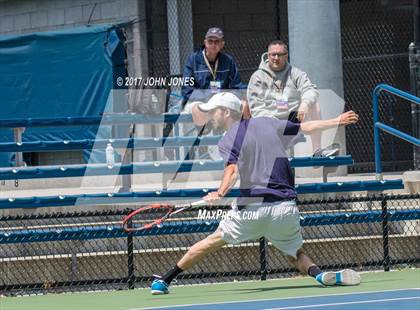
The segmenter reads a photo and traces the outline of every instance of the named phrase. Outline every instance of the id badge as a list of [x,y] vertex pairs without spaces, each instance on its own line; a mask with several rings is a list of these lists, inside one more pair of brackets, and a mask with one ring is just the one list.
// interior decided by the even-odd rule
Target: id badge
[[211,93],[216,93],[220,92],[221,86],[221,82],[219,81],[210,81],[210,87]]
[[273,104],[277,107],[277,110],[283,111],[287,111],[289,108],[288,104],[288,100],[283,99],[279,99],[277,100],[273,100]]

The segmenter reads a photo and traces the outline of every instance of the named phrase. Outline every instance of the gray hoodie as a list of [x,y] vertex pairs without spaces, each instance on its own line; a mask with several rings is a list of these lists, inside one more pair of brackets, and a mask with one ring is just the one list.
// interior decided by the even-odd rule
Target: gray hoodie
[[253,73],[248,85],[247,96],[252,116],[257,117],[263,116],[274,117],[281,119],[287,119],[290,112],[297,111],[302,101],[311,106],[318,100],[319,94],[315,85],[310,81],[306,73],[293,66],[288,63],[282,71],[273,71],[269,68],[268,61],[268,56],[265,52],[261,58],[261,62],[257,71]]

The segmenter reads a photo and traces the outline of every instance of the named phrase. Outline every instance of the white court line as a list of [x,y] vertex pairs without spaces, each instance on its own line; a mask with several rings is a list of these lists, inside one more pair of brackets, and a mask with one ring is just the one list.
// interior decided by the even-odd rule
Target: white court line
[[[133,310],[156,309],[160,309],[180,307],[188,307],[195,306],[210,305],[227,304],[238,303],[242,303],[266,301],[271,301],[276,300],[280,301],[292,299],[301,299],[318,297],[341,296],[357,294],[363,294],[382,293],[386,292],[407,291],[411,291],[411,290],[415,291],[420,290],[420,288],[404,288],[400,289],[380,290],[376,291],[360,292],[338,293],[322,295],[299,296],[279,298],[254,299],[250,300],[238,301],[227,301],[223,302],[203,303],[183,304],[167,306],[148,307],[142,308],[131,308],[126,310]],[[184,286],[189,286],[188,284]]]
[[360,304],[373,303],[379,302],[396,301],[403,300],[407,300],[420,299],[420,297],[406,297],[404,298],[383,299],[371,300],[360,301],[350,302],[333,303],[323,304],[318,304],[312,305],[296,306],[277,308],[272,308],[262,309],[265,310],[289,310],[293,309],[314,308],[325,307],[341,305]]

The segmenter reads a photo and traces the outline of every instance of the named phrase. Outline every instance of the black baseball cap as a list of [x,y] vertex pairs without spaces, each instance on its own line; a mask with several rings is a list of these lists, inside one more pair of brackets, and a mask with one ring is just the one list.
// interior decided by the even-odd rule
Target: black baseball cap
[[220,39],[223,39],[224,35],[223,31],[220,28],[216,27],[212,27],[210,28],[209,28],[205,36],[206,39],[212,37]]

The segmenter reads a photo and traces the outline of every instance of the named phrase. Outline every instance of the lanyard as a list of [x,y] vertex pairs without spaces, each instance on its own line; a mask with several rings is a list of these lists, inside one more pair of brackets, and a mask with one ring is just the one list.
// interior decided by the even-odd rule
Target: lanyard
[[203,49],[203,56],[206,64],[213,78],[213,80],[217,80],[216,79],[218,64],[218,58],[216,59],[214,71],[213,70],[211,67],[211,66],[205,54],[205,49]]

